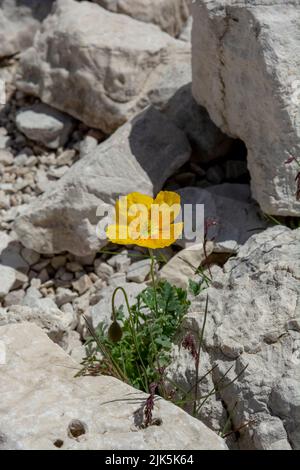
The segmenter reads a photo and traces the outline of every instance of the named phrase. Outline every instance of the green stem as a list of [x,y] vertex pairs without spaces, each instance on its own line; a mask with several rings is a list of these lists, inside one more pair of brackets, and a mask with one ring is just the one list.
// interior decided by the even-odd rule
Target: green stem
[[149,248],[149,254],[151,261],[151,269],[150,267],[151,278],[154,295],[155,310],[156,316],[157,318],[158,316],[158,312],[157,293],[155,275],[155,257],[154,257],[152,249]]
[[116,293],[120,290],[123,294],[125,299],[126,305],[129,315],[129,321],[132,337],[134,341],[136,350],[137,353],[143,369],[144,374],[145,382],[143,385],[145,390],[149,390],[149,386],[147,376],[147,372],[142,358],[139,350],[135,327],[135,323],[130,306],[128,299],[127,293],[123,287],[119,286],[114,291],[112,297],[112,318],[114,322],[118,320],[116,318],[115,301]]

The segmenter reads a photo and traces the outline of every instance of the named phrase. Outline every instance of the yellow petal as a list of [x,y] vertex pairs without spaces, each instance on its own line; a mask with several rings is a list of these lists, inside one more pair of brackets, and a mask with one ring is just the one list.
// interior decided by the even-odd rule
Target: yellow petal
[[180,199],[181,201],[180,195],[174,192],[170,191],[160,191],[154,200],[156,204],[160,204],[165,203],[171,206],[174,204],[180,204]]
[[107,237],[111,242],[119,244],[131,244],[135,242],[128,236],[128,230],[127,226],[123,226],[112,224],[106,228],[106,233]]
[[160,210],[163,216],[161,221],[168,218],[170,223],[174,221],[179,214],[181,210],[180,201],[181,200],[180,195],[174,192],[168,191],[160,191],[154,200],[154,204],[160,205]]
[[115,205],[116,213],[116,222],[122,225],[127,223],[128,224],[137,217],[137,211],[133,209],[133,215],[130,215],[130,208],[136,209],[137,207],[132,206],[142,205],[146,207],[149,212],[154,201],[152,197],[137,192],[133,192],[126,196],[122,196],[117,200]]

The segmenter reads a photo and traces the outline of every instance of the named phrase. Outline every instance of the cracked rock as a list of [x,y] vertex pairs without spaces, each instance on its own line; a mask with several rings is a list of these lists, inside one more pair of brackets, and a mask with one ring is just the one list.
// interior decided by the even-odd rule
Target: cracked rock
[[[229,260],[222,269],[218,268],[212,270],[212,285],[201,294],[194,299],[184,327],[196,331],[201,331],[206,300],[208,294],[208,315],[204,334],[203,355],[201,352],[200,377],[213,367],[215,369],[199,384],[199,394],[205,394],[217,384],[219,388],[218,393],[212,396],[201,410],[199,418],[215,430],[221,430],[230,414],[232,431],[239,430],[239,437],[229,443],[232,448],[269,450],[274,449],[300,449],[300,429],[299,424],[300,402],[299,398],[300,382],[300,329],[289,329],[287,325],[298,325],[300,313],[300,229],[292,230],[282,226],[276,226],[253,236],[240,249],[236,257]],[[176,348],[175,357],[170,373],[173,379],[185,386],[195,380],[194,368],[191,360],[181,348]]]
[[281,215],[300,215],[300,203],[295,196],[296,190],[295,179],[297,172],[296,165],[285,165],[290,156],[298,156],[300,147],[300,115],[298,111],[300,87],[299,74],[300,41],[299,37],[300,13],[300,5],[298,1],[282,1],[254,0],[250,2],[219,0],[195,0],[192,7],[193,13],[192,55],[193,67],[193,93],[197,102],[206,108],[215,124],[225,133],[244,142],[248,151],[248,167],[251,177],[252,194],[265,213]]

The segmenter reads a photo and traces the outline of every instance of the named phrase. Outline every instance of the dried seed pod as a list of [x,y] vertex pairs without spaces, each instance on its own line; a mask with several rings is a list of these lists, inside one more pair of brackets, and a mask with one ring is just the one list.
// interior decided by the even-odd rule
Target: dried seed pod
[[115,343],[120,341],[122,337],[123,333],[122,329],[118,322],[116,321],[115,321],[111,323],[111,324],[108,331],[108,336],[111,341]]

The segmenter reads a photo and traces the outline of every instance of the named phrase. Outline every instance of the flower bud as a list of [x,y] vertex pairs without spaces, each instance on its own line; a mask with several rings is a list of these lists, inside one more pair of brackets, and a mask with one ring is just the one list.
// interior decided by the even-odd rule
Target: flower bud
[[108,331],[108,337],[111,341],[115,343],[120,341],[122,337],[123,334],[122,329],[118,322],[116,321],[115,321],[111,323],[111,324]]

